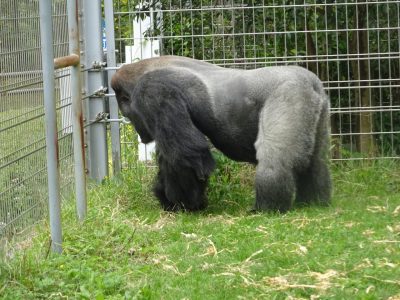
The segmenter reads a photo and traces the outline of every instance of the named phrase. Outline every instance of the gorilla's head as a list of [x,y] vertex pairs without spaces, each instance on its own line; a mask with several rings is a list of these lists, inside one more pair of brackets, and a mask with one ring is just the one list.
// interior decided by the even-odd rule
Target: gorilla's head
[[128,118],[131,122],[135,128],[141,138],[142,142],[146,144],[152,142],[154,138],[143,120],[145,119],[141,115],[135,108],[135,100],[132,96],[136,85],[135,82],[135,78],[129,78],[129,81],[123,79],[128,78],[123,73],[125,69],[121,69],[116,72],[111,81],[111,85],[115,92],[115,93],[119,108],[123,116]]

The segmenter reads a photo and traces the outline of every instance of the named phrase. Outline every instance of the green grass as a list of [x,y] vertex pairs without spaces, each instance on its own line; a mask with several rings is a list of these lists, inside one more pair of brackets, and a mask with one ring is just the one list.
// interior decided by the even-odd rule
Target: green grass
[[140,165],[125,172],[119,180],[107,180],[100,186],[92,188],[89,193],[89,209],[86,221],[81,224],[76,221],[73,203],[63,204],[63,219],[64,251],[62,255],[49,254],[48,225],[42,223],[28,242],[7,245],[8,256],[0,264],[0,298],[5,299],[244,299],[400,299],[400,165],[395,162],[348,163],[332,166],[335,188],[333,203],[330,207],[296,207],[285,215],[265,213],[254,214],[248,213],[254,197],[252,167],[231,162],[218,156],[219,166],[211,180],[209,191],[210,205],[206,211],[199,213],[179,213],[173,214],[162,212],[149,190],[155,170]]

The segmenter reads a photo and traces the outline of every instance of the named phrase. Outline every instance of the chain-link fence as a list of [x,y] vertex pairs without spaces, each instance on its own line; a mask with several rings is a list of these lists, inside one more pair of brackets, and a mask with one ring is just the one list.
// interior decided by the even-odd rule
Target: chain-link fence
[[[0,142],[0,238],[10,236],[22,230],[27,226],[40,220],[46,215],[48,200],[45,130],[43,92],[43,76],[42,71],[39,21],[39,1],[22,0],[24,1],[0,1]],[[55,73],[56,81],[56,101],[58,120],[58,130],[59,166],[62,193],[70,193],[73,183],[72,136],[69,82],[69,72],[67,68]],[[53,1],[54,50],[55,56],[62,56],[68,54],[68,39],[66,5],[66,1]]]
[[[175,1],[170,0],[150,1],[143,5],[137,5],[137,1],[114,1],[116,44],[120,64],[148,55],[142,49],[138,52],[136,45],[140,43],[151,44],[154,50],[160,49],[160,53],[186,56],[233,68],[255,68],[273,65],[297,64],[305,67],[317,74],[323,82],[331,100],[332,150],[332,158],[336,160],[368,158],[398,158],[400,151],[400,44],[399,40],[400,22],[400,1],[326,1],[304,0],[295,1],[209,0]],[[138,29],[145,34],[141,36],[135,35]]]

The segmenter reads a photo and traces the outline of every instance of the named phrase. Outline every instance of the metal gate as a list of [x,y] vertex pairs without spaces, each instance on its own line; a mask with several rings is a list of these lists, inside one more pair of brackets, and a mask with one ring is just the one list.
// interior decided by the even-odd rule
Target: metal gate
[[52,248],[60,253],[62,240],[60,200],[76,198],[78,219],[84,219],[86,212],[86,174],[96,181],[100,181],[108,175],[107,126],[103,119],[107,116],[106,85],[102,40],[102,14],[101,1],[51,0],[17,1],[9,0],[0,2],[0,96],[0,189],[0,244],[49,214],[50,220]]
[[[46,158],[45,115],[43,77],[40,36],[39,1],[1,1],[0,8],[0,142],[0,236],[1,240],[19,233],[28,226],[42,219],[48,210],[48,175]],[[59,151],[58,167],[60,176],[59,184],[62,195],[68,195],[74,186],[72,149],[71,108],[71,96],[67,90],[70,83],[70,71],[63,69],[54,73],[54,86],[52,102],[55,108],[58,118],[56,135]],[[52,45],[55,56],[68,55],[68,36],[66,6],[66,1],[56,1],[53,5],[52,10],[54,29],[54,41]]]

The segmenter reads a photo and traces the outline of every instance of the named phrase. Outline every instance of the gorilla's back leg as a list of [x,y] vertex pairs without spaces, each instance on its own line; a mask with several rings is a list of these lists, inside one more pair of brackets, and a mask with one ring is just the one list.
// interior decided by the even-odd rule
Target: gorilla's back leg
[[322,105],[320,96],[311,88],[307,88],[295,82],[287,82],[278,88],[267,101],[260,114],[260,120],[258,136],[255,145],[257,155],[256,184],[256,198],[255,209],[265,210],[270,209],[285,212],[291,207],[296,191],[296,176],[298,172],[308,169],[314,148],[318,119]]
[[269,210],[282,212],[286,212],[291,208],[293,195],[295,191],[294,177],[291,171],[285,168],[275,167],[271,167],[263,163],[259,163],[257,166],[255,182],[256,188],[256,201],[254,207],[255,210]]
[[330,171],[328,167],[329,147],[329,132],[328,128],[329,116],[329,105],[326,103],[322,109],[317,129],[315,140],[315,147],[313,155],[310,161],[309,167],[297,173],[297,187],[296,202],[301,203],[317,202],[323,204],[329,204],[331,196],[331,189],[332,191]]

